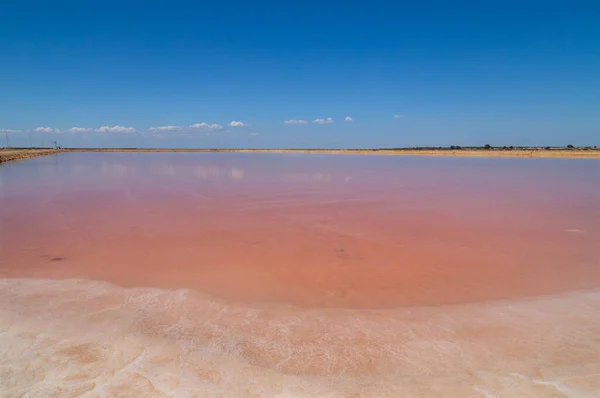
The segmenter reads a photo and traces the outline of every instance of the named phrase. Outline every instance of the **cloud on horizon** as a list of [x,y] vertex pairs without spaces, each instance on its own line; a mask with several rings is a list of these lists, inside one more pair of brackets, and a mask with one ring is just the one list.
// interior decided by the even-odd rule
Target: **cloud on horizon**
[[304,120],[297,120],[291,119],[293,120],[289,120],[282,122],[285,124],[293,124],[297,125],[302,124],[308,124],[308,121]]
[[96,132],[105,133],[135,133],[136,129],[132,127],[125,127],[116,125],[112,127],[108,126],[103,126],[97,129],[96,128]]
[[35,130],[35,132],[41,132],[50,133],[54,130],[50,127],[37,127]]
[[177,131],[181,129],[181,127],[179,126],[170,126],[170,125],[168,126],[151,127],[147,130],[152,131]]
[[313,121],[313,123],[318,124],[329,124],[334,122],[333,118],[329,118],[325,119],[317,119]]
[[0,129],[0,133],[17,133],[22,132],[22,130],[6,129]]
[[231,127],[242,127],[249,126],[249,124],[244,124],[243,122],[239,121],[231,121],[228,125]]
[[344,121],[347,122],[351,122],[354,120],[350,117],[348,116],[344,118]]
[[405,118],[405,115],[400,115],[396,114],[395,116],[394,114],[394,118],[398,119]]
[[65,131],[65,132],[70,133],[79,133],[90,132],[94,129],[90,128],[77,127],[73,127],[66,130]]
[[188,126],[191,128],[196,129],[215,130],[219,130],[223,128],[221,125],[217,124],[209,124],[202,122],[204,123],[198,123]]

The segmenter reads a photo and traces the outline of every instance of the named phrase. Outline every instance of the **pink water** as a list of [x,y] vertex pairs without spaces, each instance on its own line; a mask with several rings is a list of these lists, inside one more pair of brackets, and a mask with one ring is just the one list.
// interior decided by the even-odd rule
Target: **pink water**
[[0,393],[5,395],[60,396],[378,396],[594,396],[600,389],[600,210],[600,162],[596,160],[494,159],[336,155],[67,153],[0,166],[0,348]]

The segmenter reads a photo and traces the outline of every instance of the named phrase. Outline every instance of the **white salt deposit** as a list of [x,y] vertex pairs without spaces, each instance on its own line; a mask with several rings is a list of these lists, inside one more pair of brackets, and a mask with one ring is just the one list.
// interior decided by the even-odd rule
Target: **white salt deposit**
[[586,291],[527,299],[432,307],[399,308],[382,310],[308,309],[272,304],[247,304],[218,300],[191,290],[125,289],[103,282],[80,280],[1,279],[0,288],[0,397],[57,397],[74,396],[97,397],[265,397],[365,397],[432,396],[455,397],[598,397],[600,390],[600,291]]

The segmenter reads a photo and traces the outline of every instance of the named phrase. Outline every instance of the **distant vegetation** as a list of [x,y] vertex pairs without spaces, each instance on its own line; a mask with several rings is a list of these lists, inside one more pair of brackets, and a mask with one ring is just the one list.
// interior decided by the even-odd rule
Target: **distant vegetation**
[[359,148],[347,149],[350,150],[364,150],[381,151],[386,150],[407,151],[419,151],[421,150],[426,151],[435,150],[440,151],[447,150],[458,151],[462,150],[466,151],[481,150],[504,151],[521,150],[549,150],[547,151],[573,149],[584,150],[598,150],[598,146],[577,147],[570,145],[560,147],[542,146],[544,147],[526,146],[499,146],[495,147],[489,144],[486,144],[482,146],[465,146],[453,145],[446,147],[401,147],[385,148],[367,149]]

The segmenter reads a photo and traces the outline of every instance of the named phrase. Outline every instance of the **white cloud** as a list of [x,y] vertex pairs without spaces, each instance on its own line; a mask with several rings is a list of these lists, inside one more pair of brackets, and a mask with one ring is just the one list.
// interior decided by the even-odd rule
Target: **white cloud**
[[313,123],[318,124],[329,124],[334,122],[335,121],[331,118],[326,118],[328,119],[317,119],[313,121]]
[[91,132],[92,130],[92,128],[73,127],[64,131],[68,132],[66,133],[76,133]]
[[108,126],[103,126],[97,129],[96,128],[96,132],[105,133],[134,133],[136,132],[135,128],[131,127],[125,127],[116,125],[112,127]]
[[294,119],[290,120],[284,121],[284,124],[298,124],[296,125],[303,124],[308,124],[308,121],[304,120],[292,120]]
[[231,121],[228,125],[231,127],[239,127],[250,126],[247,124],[242,123],[244,122],[239,121]]
[[217,130],[222,129],[222,126],[217,124],[197,123],[192,125],[191,124],[190,128],[199,129]]
[[41,132],[50,133],[54,130],[50,127],[39,127],[34,130],[37,132]]
[[248,135],[253,136],[257,136],[260,134],[258,133],[251,133]]
[[179,126],[162,126],[158,127],[152,127],[147,130],[151,131],[177,131],[181,129],[181,127]]
[[0,133],[18,133],[22,131],[23,130],[6,129],[0,129]]
[[350,117],[348,116],[344,118],[344,121],[347,122],[351,122],[354,120]]
[[400,115],[396,114],[395,116],[394,114],[394,118],[398,119],[405,118],[405,115]]

